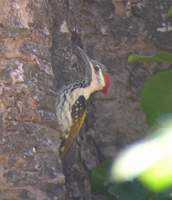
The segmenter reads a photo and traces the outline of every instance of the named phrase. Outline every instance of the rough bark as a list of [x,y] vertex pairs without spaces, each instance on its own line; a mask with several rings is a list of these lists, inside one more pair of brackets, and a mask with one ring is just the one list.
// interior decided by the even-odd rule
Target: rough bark
[[52,70],[50,47],[52,46],[52,25],[53,19],[52,6],[50,1],[12,0],[0,0],[1,11],[0,18],[0,109],[0,120],[1,118],[0,132],[0,199],[11,200],[37,200],[60,199],[64,199],[64,177],[62,173],[62,169],[61,162],[58,155],[58,148],[59,144],[56,119],[54,107],[55,96],[55,92],[53,83],[54,77]]
[[[144,136],[148,129],[144,115],[139,104],[139,94],[144,80],[157,70],[170,67],[167,65],[161,66],[154,64],[150,65],[144,64],[129,64],[127,60],[129,52],[151,54],[161,48],[171,49],[172,43],[169,39],[172,33],[159,31],[165,22],[169,27],[172,22],[162,16],[172,4],[172,0],[119,0],[0,0],[1,11],[0,16],[0,184],[0,200],[53,200],[57,199],[76,200],[103,199],[103,197],[91,195],[88,171],[104,159],[115,156],[117,152],[127,144]],[[98,93],[91,98],[86,123],[66,159],[61,163],[58,152],[59,142],[58,130],[55,113],[55,107],[56,91],[64,85],[84,77],[84,70],[77,60],[75,54],[75,45],[82,46],[89,56],[98,60],[107,66],[111,75],[111,86],[108,98]]]

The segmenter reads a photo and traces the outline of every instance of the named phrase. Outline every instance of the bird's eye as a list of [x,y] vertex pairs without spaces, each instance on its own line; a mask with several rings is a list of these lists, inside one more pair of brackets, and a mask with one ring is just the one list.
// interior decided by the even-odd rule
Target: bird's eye
[[98,66],[94,66],[95,71],[98,72],[99,71],[99,67]]

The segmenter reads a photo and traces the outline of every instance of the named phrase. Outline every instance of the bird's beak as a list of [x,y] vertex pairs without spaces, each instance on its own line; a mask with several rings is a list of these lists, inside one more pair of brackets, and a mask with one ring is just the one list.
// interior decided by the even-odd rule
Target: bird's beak
[[81,57],[85,64],[85,65],[90,67],[92,64],[90,59],[83,50],[79,47],[77,47],[78,53],[80,57]]

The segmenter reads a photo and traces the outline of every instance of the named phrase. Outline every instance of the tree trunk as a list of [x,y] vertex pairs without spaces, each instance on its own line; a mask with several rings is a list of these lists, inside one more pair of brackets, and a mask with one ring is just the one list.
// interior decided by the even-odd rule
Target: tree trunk
[[53,83],[54,77],[52,70],[51,55],[50,48],[52,45],[52,39],[53,7],[48,0],[39,1],[23,0],[1,0],[0,3],[1,12],[0,17],[0,71],[0,136],[0,199],[33,200],[64,199],[64,177],[62,173],[62,169],[61,162],[58,155],[58,149],[59,143],[56,119],[54,105],[56,95]]

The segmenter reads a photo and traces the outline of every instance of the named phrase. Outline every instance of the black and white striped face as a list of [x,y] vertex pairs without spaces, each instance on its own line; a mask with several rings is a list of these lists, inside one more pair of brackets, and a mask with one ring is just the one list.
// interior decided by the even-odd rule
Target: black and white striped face
[[105,88],[106,83],[104,77],[104,75],[107,71],[105,66],[97,61],[96,60],[90,59],[90,66],[92,73],[92,85],[95,87],[96,91],[103,90],[104,86]]
[[84,61],[86,65],[90,67],[91,73],[91,81],[90,86],[93,92],[96,91],[104,91],[104,87],[106,89],[108,89],[109,83],[109,78],[106,67],[104,65],[97,61],[89,58],[85,53],[83,50],[78,47],[78,51],[80,55]]

